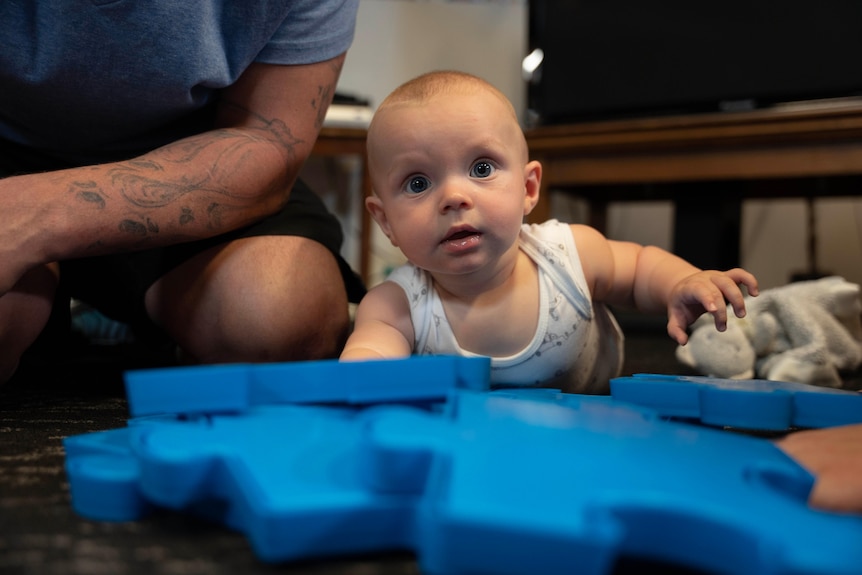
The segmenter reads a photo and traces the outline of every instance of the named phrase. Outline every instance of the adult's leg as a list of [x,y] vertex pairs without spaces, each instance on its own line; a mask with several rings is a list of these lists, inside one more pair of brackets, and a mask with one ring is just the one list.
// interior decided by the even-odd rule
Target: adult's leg
[[49,319],[58,282],[59,272],[56,263],[32,269],[21,278],[11,291],[0,297],[0,384],[8,381],[16,371],[22,355],[33,343],[42,331]]
[[171,270],[149,288],[145,300],[147,312],[155,323],[164,329],[194,361],[206,363],[307,360],[336,357],[341,350],[349,329],[348,303],[343,279],[334,255],[319,242],[296,236],[253,236],[239,239],[203,251]]

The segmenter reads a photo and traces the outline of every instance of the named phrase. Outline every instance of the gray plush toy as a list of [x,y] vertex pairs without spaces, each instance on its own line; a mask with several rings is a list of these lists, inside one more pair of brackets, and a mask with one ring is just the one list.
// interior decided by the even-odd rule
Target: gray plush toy
[[712,316],[704,315],[692,325],[689,343],[677,348],[676,356],[683,363],[706,375],[725,378],[747,379],[754,378],[804,383],[833,387],[842,387],[841,372],[856,370],[862,363],[862,305],[860,301],[860,286],[836,275],[817,280],[798,282],[763,290],[759,296],[746,298],[747,316],[739,320],[729,308],[727,329],[724,333],[715,330]]

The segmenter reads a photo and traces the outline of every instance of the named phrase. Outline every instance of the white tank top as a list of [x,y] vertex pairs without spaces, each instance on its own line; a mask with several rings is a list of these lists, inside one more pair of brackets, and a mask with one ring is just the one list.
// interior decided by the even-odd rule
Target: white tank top
[[[623,358],[623,334],[609,310],[602,303],[592,304],[572,234],[569,225],[551,220],[541,224],[523,224],[519,239],[520,249],[537,265],[540,291],[538,327],[531,342],[519,352],[511,356],[491,358],[491,382],[494,387],[521,386],[537,386],[557,388],[570,393],[607,393],[609,379],[620,375]],[[459,345],[449,323],[430,274],[409,263],[394,270],[387,279],[399,285],[405,292],[409,301],[415,336],[414,353],[421,355],[448,355],[477,356]]]

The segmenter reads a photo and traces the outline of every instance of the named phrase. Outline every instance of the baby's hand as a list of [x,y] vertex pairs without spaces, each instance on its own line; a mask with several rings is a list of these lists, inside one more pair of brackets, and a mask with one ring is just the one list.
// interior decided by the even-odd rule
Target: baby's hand
[[743,293],[739,285],[745,285],[749,294],[753,296],[759,295],[757,279],[750,273],[740,268],[735,268],[728,271],[705,270],[688,276],[674,286],[668,302],[668,320],[667,329],[669,336],[683,346],[688,340],[687,327],[704,313],[712,313],[717,331],[724,331],[727,326],[727,303],[731,305],[737,317],[744,317],[746,312]]

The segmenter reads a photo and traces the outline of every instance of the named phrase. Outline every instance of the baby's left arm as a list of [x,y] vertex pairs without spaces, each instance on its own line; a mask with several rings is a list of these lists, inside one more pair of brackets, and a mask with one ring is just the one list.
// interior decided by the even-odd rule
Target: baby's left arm
[[669,335],[682,346],[688,341],[687,327],[704,313],[711,313],[718,331],[725,331],[727,323],[727,304],[731,305],[738,318],[745,315],[744,295],[740,286],[745,285],[750,295],[758,295],[757,279],[750,273],[740,268],[723,271],[699,269],[683,259],[660,248],[610,240],[591,227],[574,225],[572,229],[586,278],[594,300],[612,304],[633,306],[640,311],[651,313],[666,312],[668,319],[667,330]]

